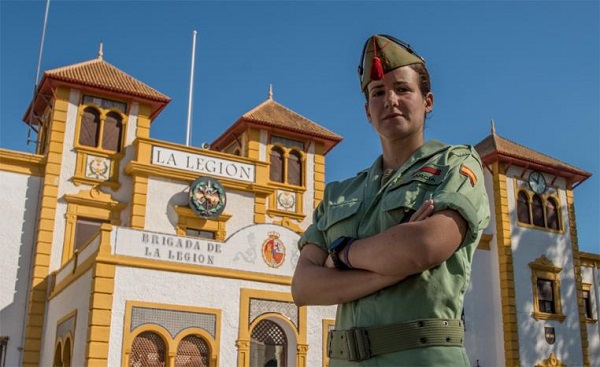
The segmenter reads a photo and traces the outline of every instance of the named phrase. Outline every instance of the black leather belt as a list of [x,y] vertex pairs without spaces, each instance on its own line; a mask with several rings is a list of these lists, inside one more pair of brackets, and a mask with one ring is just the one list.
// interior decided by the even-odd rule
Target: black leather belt
[[462,321],[453,319],[422,319],[403,323],[378,327],[360,328],[354,328],[346,330],[333,330],[328,332],[328,354],[329,358],[353,361],[361,361],[379,355],[416,348],[439,346],[463,346],[464,332]]

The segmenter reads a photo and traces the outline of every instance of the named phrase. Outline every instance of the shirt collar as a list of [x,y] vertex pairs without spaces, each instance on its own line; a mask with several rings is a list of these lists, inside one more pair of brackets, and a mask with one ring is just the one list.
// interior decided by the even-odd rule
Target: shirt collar
[[[407,161],[402,164],[398,171],[403,171],[412,166],[416,162],[420,160],[428,158],[447,148],[447,145],[435,139],[432,139],[424,144],[416,151],[411,155]],[[357,173],[359,175],[368,173],[372,176],[380,176],[382,173],[382,154],[376,158],[372,166]]]

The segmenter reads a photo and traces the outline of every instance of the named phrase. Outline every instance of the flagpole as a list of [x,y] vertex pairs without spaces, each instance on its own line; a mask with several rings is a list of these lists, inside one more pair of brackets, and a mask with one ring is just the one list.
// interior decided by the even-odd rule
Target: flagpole
[[47,26],[48,16],[49,12],[50,0],[46,0],[46,6],[43,26],[39,52],[38,59],[36,74],[33,92],[33,97],[29,116],[28,123],[28,130],[27,139],[26,143],[29,144],[31,142],[30,138],[32,129],[35,131],[31,125],[34,112],[35,96],[36,94],[41,66],[41,62],[43,53],[43,48],[45,40],[45,35]]
[[189,146],[191,142],[191,136],[192,114],[192,107],[193,85],[194,75],[195,57],[196,39],[197,31],[194,29],[193,34],[192,56],[191,63],[190,84],[189,88],[188,109],[187,123],[186,136],[186,146]]

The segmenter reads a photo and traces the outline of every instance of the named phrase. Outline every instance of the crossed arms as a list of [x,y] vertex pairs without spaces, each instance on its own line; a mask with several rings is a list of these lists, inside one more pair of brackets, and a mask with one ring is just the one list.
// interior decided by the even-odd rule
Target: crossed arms
[[433,200],[427,200],[412,216],[409,222],[397,225],[376,235],[355,241],[348,253],[348,259],[354,269],[341,271],[333,267],[333,263],[327,252],[314,244],[306,244],[301,252],[292,281],[292,294],[294,301],[298,306],[311,305],[330,305],[348,302],[361,298],[398,282],[409,276],[438,265],[450,257],[460,245],[467,231],[466,221],[458,212],[448,209],[433,213]]

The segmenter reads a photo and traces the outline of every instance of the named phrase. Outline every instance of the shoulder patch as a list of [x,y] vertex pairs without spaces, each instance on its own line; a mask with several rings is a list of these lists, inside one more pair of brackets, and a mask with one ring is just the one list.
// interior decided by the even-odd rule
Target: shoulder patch
[[472,186],[476,186],[475,185],[477,182],[477,177],[469,167],[463,164],[460,169],[459,171],[460,173],[468,178]]

